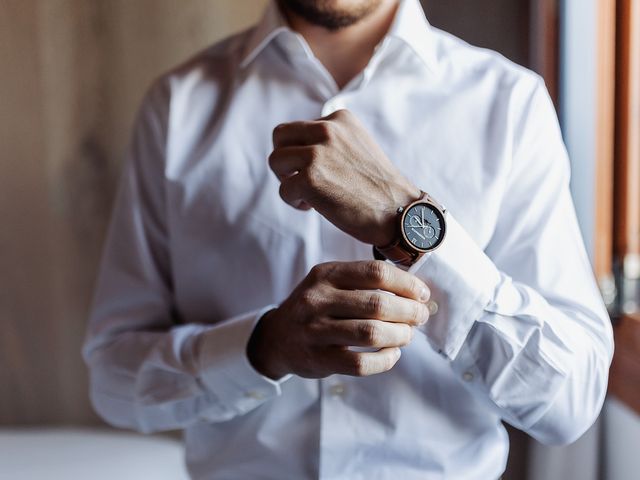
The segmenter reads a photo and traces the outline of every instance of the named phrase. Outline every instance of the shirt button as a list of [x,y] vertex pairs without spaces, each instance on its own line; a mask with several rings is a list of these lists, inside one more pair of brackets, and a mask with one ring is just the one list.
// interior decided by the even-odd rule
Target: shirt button
[[246,395],[247,397],[258,400],[265,398],[265,396],[263,392],[259,391],[250,391],[246,393]]
[[438,311],[438,309],[439,307],[437,302],[433,300],[429,300],[427,303],[427,307],[430,315],[431,316],[435,315]]
[[474,376],[472,373],[467,371],[462,375],[463,380],[467,382],[469,382],[473,380]]
[[339,384],[335,384],[330,387],[329,391],[332,396],[340,396],[344,394],[346,389],[344,385],[337,383]]

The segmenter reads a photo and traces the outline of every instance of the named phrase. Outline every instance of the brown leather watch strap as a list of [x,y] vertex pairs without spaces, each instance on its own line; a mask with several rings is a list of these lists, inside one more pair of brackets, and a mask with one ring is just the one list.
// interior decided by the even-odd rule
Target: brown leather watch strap
[[399,264],[405,266],[410,266],[420,258],[422,254],[418,253],[413,255],[399,245],[399,241],[385,248],[373,246],[373,254],[375,259],[382,260],[388,260],[395,264]]

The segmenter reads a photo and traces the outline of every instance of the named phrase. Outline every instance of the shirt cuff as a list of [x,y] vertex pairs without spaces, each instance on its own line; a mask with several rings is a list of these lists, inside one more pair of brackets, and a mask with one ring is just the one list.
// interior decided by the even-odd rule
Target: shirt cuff
[[492,300],[493,295],[500,281],[500,272],[489,258],[452,216],[446,212],[446,236],[439,248],[423,257],[408,270],[427,283],[431,290],[431,314],[429,320],[420,330],[424,332],[433,348],[439,353],[451,360],[457,356],[475,321],[480,318],[485,308]]
[[289,374],[277,380],[273,380],[257,372],[249,361],[246,352],[247,344],[256,324],[264,314],[277,306],[271,305],[264,308],[232,318],[214,326],[202,334],[198,356],[198,365],[200,381],[204,388],[218,398],[221,403],[241,414],[246,413],[271,398],[281,395],[281,385],[292,376]]

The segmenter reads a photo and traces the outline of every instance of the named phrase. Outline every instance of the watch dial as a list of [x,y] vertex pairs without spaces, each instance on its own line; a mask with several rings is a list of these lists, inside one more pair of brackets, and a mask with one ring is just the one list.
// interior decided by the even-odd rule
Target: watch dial
[[439,244],[444,234],[444,229],[443,218],[440,212],[432,206],[428,204],[417,204],[410,208],[405,215],[403,222],[403,229],[407,240],[417,248],[423,250],[430,250]]

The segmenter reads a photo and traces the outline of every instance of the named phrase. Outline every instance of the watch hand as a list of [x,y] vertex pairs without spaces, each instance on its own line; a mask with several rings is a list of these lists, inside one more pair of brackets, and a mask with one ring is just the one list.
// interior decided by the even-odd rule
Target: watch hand
[[[417,215],[413,215],[410,220],[410,227],[413,228],[424,228],[424,225],[420,220]],[[416,225],[413,225],[413,223],[415,220]]]
[[415,229],[417,228],[412,227],[413,232],[415,233],[424,240],[426,240],[426,237],[424,236]]

